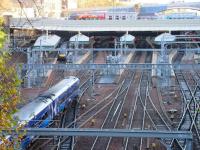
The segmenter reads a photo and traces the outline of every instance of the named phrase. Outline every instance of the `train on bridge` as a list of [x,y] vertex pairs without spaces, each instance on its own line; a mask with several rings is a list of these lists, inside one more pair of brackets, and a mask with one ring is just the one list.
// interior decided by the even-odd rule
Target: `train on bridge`
[[145,19],[200,19],[200,17],[196,14],[198,13],[193,12],[183,13],[173,13],[169,14],[153,15],[140,16],[138,13],[134,12],[85,12],[81,13],[74,13],[69,16],[68,20],[128,20]]
[[176,12],[176,11],[169,13],[166,14],[165,11],[167,11],[169,9],[174,9],[169,7],[168,7],[165,5],[159,5],[157,6],[143,6],[139,9],[138,9],[133,6],[129,6],[110,8],[89,9],[87,9],[76,11],[70,13],[67,19],[72,20],[125,20],[144,19],[194,19],[199,18],[198,14],[197,12],[192,10],[190,11],[184,11]]

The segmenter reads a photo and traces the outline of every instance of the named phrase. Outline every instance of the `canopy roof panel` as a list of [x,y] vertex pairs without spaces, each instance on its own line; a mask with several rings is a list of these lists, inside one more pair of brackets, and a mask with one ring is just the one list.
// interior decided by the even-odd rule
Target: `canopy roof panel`
[[129,34],[125,34],[124,36],[120,37],[120,42],[133,42],[135,39],[135,37]]
[[153,41],[158,42],[160,43],[161,42],[170,42],[175,41],[176,37],[175,36],[170,34],[171,33],[163,33],[161,34],[154,38],[156,39]]
[[56,47],[59,42],[61,38],[59,36],[55,35],[43,35],[39,37],[38,38],[35,43],[34,46],[35,47],[41,47],[39,46],[46,47]]
[[79,34],[72,36],[69,41],[72,42],[89,42],[89,37],[86,36],[80,33]]

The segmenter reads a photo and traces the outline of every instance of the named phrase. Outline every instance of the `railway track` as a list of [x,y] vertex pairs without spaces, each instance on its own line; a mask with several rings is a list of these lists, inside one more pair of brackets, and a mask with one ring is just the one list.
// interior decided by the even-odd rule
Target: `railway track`
[[[121,114],[124,103],[125,98],[128,92],[128,89],[130,85],[131,81],[129,81],[133,79],[133,72],[130,73],[130,71],[125,71],[124,75],[121,76],[124,77],[128,77],[122,81],[119,82],[121,82],[117,88],[115,90],[115,94],[111,96],[110,97],[108,101],[104,104],[104,100],[101,100],[102,105],[97,109],[96,113],[88,113],[89,118],[84,118],[81,127],[85,127],[88,126],[88,122],[93,118],[95,118],[99,116],[100,114],[102,117],[102,112],[108,111],[105,114],[105,118],[101,126],[98,127],[101,128],[115,128],[117,127],[117,123],[119,119],[120,114]],[[97,138],[87,139],[91,142],[86,143],[88,144],[87,149],[98,149],[98,148],[100,145],[104,145],[107,150],[112,140],[111,138],[106,138],[108,139],[103,138],[95,137]],[[137,62],[140,57],[140,54],[137,54],[135,57],[137,58],[136,60]],[[75,146],[75,150],[77,147],[77,143]],[[78,145],[80,145],[79,141],[78,140]],[[102,144],[102,142],[105,142],[105,144]],[[86,148],[81,147],[83,148],[81,149],[86,149]],[[102,123],[98,123],[99,125]],[[101,111],[101,115],[100,113]]]
[[[161,130],[170,130],[170,128],[163,116],[160,109],[154,104],[155,102],[151,97],[150,80],[151,70],[147,70],[139,73],[137,73],[126,71],[126,75],[123,76],[126,77],[117,88],[104,99],[100,101],[68,125],[61,123],[66,121],[61,121],[59,127],[86,127],[91,120],[99,115],[103,111],[107,110],[106,116],[100,128],[118,128],[137,129],[144,130],[148,129]],[[90,138],[90,141],[87,141],[87,149],[89,146],[91,150],[98,149],[113,149],[113,145],[117,143],[124,149],[143,149],[149,147],[149,139],[135,138],[105,138],[97,137],[95,138]],[[58,137],[57,144],[52,147],[52,149],[76,149],[77,143],[72,137]],[[86,91],[90,83],[90,78],[81,84],[85,87],[81,89],[80,97],[82,97]],[[135,90],[134,95],[135,99],[127,100],[132,90]],[[164,144],[169,144],[170,140],[166,139],[159,140]],[[146,62],[151,62],[151,55],[147,54]],[[67,119],[62,119],[63,120]]]
[[[110,128],[116,128],[117,124],[117,123],[119,119],[120,114],[129,89],[130,88],[130,84],[133,78],[134,74],[131,74],[133,75],[129,78],[128,76],[126,79],[125,78],[120,89],[117,94],[117,95],[114,99],[110,108],[102,125],[101,128],[109,129]],[[91,148],[91,150],[96,149],[108,149],[111,141],[111,138],[107,137],[108,138],[103,137],[105,138],[100,137],[96,137]]]
[[[76,110],[78,106],[77,103],[74,107],[74,109],[70,109],[68,113],[64,113],[61,118],[61,125],[58,127],[63,128],[74,128],[76,125],[74,119],[75,121],[76,115]],[[68,149],[72,149],[73,141],[74,143],[74,138],[70,136],[71,137],[59,137],[58,141],[57,139],[57,144],[56,146],[52,146],[51,149],[64,150]],[[90,86],[90,78],[86,79],[81,85],[80,88],[80,92],[79,97],[77,101],[79,103],[80,100],[83,95],[88,89]],[[74,117],[72,119],[68,119],[72,116]],[[85,75],[83,72],[84,76],[85,78]],[[83,76],[82,77],[83,79]]]
[[[147,96],[147,89],[148,79],[147,81],[144,71],[141,75],[139,83],[139,86],[137,91],[136,100],[133,106],[132,111],[133,111],[130,120],[129,129],[135,129],[144,130],[145,126],[145,111]],[[143,142],[142,138],[128,138],[124,140],[126,141],[125,142],[124,149],[141,149],[142,147],[142,142]]]
[[[117,100],[119,103],[119,97],[122,98],[127,90],[127,85],[129,82],[124,80],[115,90],[102,100],[100,101],[92,107],[86,112],[82,114],[82,115],[77,118],[76,118],[75,122],[77,122],[76,128],[77,127],[84,127],[88,125],[89,121],[90,121],[94,118],[101,114],[102,111],[105,111],[110,108],[109,112],[111,113],[111,110],[113,114],[115,112],[115,115],[113,115],[113,118],[108,115],[107,116],[113,121],[114,121],[114,119],[117,115],[118,113],[119,112],[114,110],[114,108],[117,104]],[[118,110],[120,106],[118,102]],[[73,144],[75,145],[74,148],[77,144],[77,143]],[[90,142],[91,144],[93,143],[91,142]],[[89,141],[88,144],[89,146]],[[112,111],[111,109],[112,107]],[[93,140],[95,140],[94,138]]]
[[[129,122],[126,122],[126,117],[132,118],[131,117],[130,112],[128,117],[127,115],[128,113],[128,111],[124,105],[127,105],[128,100],[126,100],[128,93],[128,91],[130,91],[131,84],[132,83],[134,78],[132,76],[131,82],[129,81],[128,80],[126,81],[130,82],[129,87],[126,92],[124,97],[123,102],[119,110],[118,115],[115,121],[115,122],[112,123],[112,120],[108,119],[110,118],[108,117],[113,115],[112,108],[113,108],[112,106],[109,112],[111,112],[110,114],[108,113],[101,128],[123,128],[125,126],[127,129]],[[124,139],[122,138],[99,138],[97,137],[94,142],[92,146],[91,150],[94,149],[100,149],[98,148],[105,149],[112,149],[114,147],[114,143],[118,143],[120,147],[121,146],[124,145]],[[119,103],[118,106],[114,108],[117,108],[118,110]],[[116,109],[114,113],[115,115],[116,113]],[[128,109],[130,109],[130,104],[129,107]],[[123,121],[119,121],[122,119]],[[101,146],[104,145],[103,147]],[[119,119],[120,117],[121,119]]]
[[[199,81],[200,77],[199,77],[198,73],[194,72],[190,72],[186,73],[186,74],[180,71],[175,71],[176,77],[179,84],[180,88],[184,103],[184,111],[180,122],[178,128],[178,130],[183,130],[192,131],[194,139],[193,144],[194,142],[194,149],[200,149],[200,129],[199,125],[200,117],[199,111],[200,107],[199,103],[200,93]],[[181,149],[185,149],[186,145],[186,141],[184,140],[178,140],[174,139],[173,144],[176,143],[178,144],[178,148]]]
[[[131,83],[126,95],[124,103],[116,125],[115,128],[129,128],[129,126],[133,112],[136,96],[138,93],[137,87],[139,80],[140,73],[137,72],[139,71],[135,71],[134,74],[134,76]],[[125,142],[125,138],[110,138],[109,142],[109,146],[108,144],[107,149],[114,149],[115,147],[119,147],[119,149],[124,149]],[[142,58],[140,55],[136,55],[135,62],[139,62],[143,59]]]
[[[170,130],[170,128],[168,124],[165,120],[166,120],[161,112],[164,110],[160,110],[155,106],[154,102],[151,97],[150,90],[150,80],[151,70],[147,70],[146,73],[144,70],[141,74],[139,82],[135,100],[132,104],[131,110],[132,112],[131,114],[128,128],[130,129],[149,130],[147,129],[162,130]],[[124,139],[124,149],[140,149],[150,148],[150,141],[149,139],[137,138],[128,138]],[[162,139],[161,141],[164,145],[169,144],[169,140]],[[150,61],[150,60],[147,55],[147,57],[146,62]]]
[[[138,84],[138,89],[137,87],[135,96],[136,95],[135,99],[132,99],[131,107],[129,113],[129,118],[127,123],[127,127],[125,128],[132,129],[132,128],[143,129],[144,127],[144,110],[142,106],[141,100],[141,98],[143,102],[144,101],[146,100],[146,85],[148,82],[149,81],[144,82],[144,79],[142,82],[142,77],[145,77],[140,73],[138,73],[138,76],[140,76],[139,82],[136,82],[136,87]],[[141,139],[139,138],[125,138],[123,141],[123,145],[124,149],[129,149],[133,148],[137,149],[141,144]],[[143,87],[139,85],[142,84],[146,84]]]

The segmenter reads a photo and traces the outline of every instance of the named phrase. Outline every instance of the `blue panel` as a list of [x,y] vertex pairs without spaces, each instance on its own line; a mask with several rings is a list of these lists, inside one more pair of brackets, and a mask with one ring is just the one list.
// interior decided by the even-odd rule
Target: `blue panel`
[[44,120],[39,126],[39,128],[44,128],[48,126],[51,119],[48,118]]
[[37,120],[41,120],[39,119],[43,117],[45,113],[49,111],[49,108],[47,107],[39,113],[34,119]]
[[22,140],[21,145],[22,149],[26,149],[30,143],[31,142],[31,138],[28,136],[27,136]]
[[65,102],[63,103],[59,106],[59,112],[63,111],[65,107]]
[[28,126],[29,127],[31,127],[38,123],[40,121],[37,121],[36,119],[34,120],[29,121]]

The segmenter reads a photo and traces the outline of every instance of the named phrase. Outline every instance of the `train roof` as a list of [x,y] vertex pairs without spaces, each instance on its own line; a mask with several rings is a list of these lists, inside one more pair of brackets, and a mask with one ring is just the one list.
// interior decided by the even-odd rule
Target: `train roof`
[[39,37],[38,38],[35,43],[34,46],[35,47],[41,47],[39,46],[46,47],[54,47],[55,48],[59,42],[61,38],[59,36],[55,35],[43,35]]
[[79,81],[80,80],[76,77],[71,76],[69,77],[64,79],[59,82],[59,83],[52,87],[48,90],[42,94],[40,95],[30,103],[29,103],[23,107],[16,113],[14,114],[14,118],[18,118],[21,123],[25,123],[26,121],[30,121],[33,117],[37,115],[48,106],[60,95],[75,83]]

